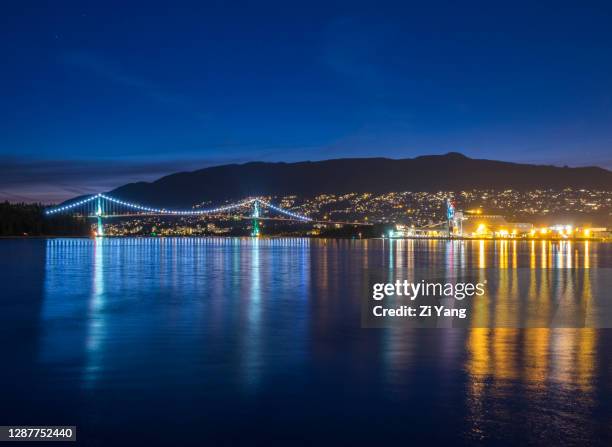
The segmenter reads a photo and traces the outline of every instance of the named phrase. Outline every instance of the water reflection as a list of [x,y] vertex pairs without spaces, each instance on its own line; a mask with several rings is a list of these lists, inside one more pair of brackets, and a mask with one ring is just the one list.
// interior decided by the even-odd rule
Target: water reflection
[[242,266],[242,270],[248,275],[248,279],[244,285],[249,289],[245,291],[248,300],[245,326],[243,335],[244,339],[243,343],[245,347],[241,351],[244,355],[244,365],[241,369],[245,372],[244,382],[248,385],[252,387],[256,386],[260,378],[262,365],[261,364],[262,360],[261,333],[262,329],[261,320],[261,302],[262,298],[261,293],[260,240],[254,239],[250,249],[251,254],[249,262]]
[[[469,332],[466,344],[467,350],[466,371],[468,375],[467,393],[466,397],[469,425],[465,428],[468,438],[481,440],[503,438],[497,431],[503,432],[511,425],[520,425],[525,443],[541,444],[543,432],[551,431],[554,426],[560,443],[575,444],[592,438],[594,432],[591,422],[575,416],[592,414],[595,408],[597,397],[595,385],[597,378],[597,354],[598,332],[592,329],[530,329],[526,330],[508,329],[474,329]],[[529,414],[524,421],[532,425],[539,425],[541,431],[532,431],[522,425],[522,417],[517,418],[518,407],[522,414]]]
[[466,368],[474,380],[485,380],[490,377],[501,382],[519,380],[526,385],[538,388],[548,383],[557,383],[570,386],[584,392],[592,391],[595,362],[595,348],[597,341],[597,332],[592,329],[532,329],[528,330],[508,329],[472,329],[467,340],[468,358]]
[[[591,421],[610,421],[598,413],[610,398],[610,333],[587,329],[446,329],[418,330],[403,328],[361,329],[361,301],[375,280],[454,278],[481,269],[497,273],[491,288],[498,298],[497,303],[477,302],[473,310],[475,320],[511,325],[523,317],[533,326],[567,320],[568,309],[578,309],[586,322],[599,312],[596,299],[608,283],[603,270],[612,266],[612,251],[607,245],[590,242],[496,241],[245,239],[178,239],[47,240],[43,302],[39,316],[40,338],[35,359],[42,383],[77,396],[65,411],[85,425],[92,408],[109,415],[117,400],[129,394],[131,406],[116,410],[115,418],[123,420],[134,410],[155,417],[147,402],[158,401],[176,414],[175,427],[184,423],[183,418],[206,414],[206,421],[196,420],[209,434],[229,424],[237,428],[249,423],[261,425],[271,417],[284,419],[285,427],[307,420],[315,433],[319,428],[313,415],[328,409],[336,428],[348,433],[359,424],[358,410],[393,406],[398,428],[407,418],[419,425],[425,415],[438,415],[456,425],[445,441],[501,439],[506,434],[520,441],[535,443],[544,432],[559,444],[593,441],[599,434]],[[565,441],[549,434],[555,429],[568,435]],[[235,418],[238,407],[246,417]]]
[[[472,327],[609,327],[612,323],[612,307],[608,302],[606,291],[612,284],[612,276],[609,271],[610,262],[606,244],[598,245],[597,251],[605,254],[601,261],[597,272],[591,270],[592,248],[588,242],[550,241],[418,241],[391,240],[387,241],[376,241],[384,256],[374,261],[370,282],[393,282],[397,280],[464,281],[487,281],[487,297],[470,301],[470,306],[474,306]],[[372,249],[370,256],[375,256],[378,250]],[[448,304],[453,305],[452,299]]]
[[105,290],[104,267],[105,262],[104,257],[104,245],[102,237],[93,239],[93,267],[92,282],[87,320],[88,322],[85,346],[87,361],[84,371],[83,383],[87,387],[91,387],[100,373],[104,363],[103,355],[104,351],[101,346],[104,340],[106,325],[104,307]]

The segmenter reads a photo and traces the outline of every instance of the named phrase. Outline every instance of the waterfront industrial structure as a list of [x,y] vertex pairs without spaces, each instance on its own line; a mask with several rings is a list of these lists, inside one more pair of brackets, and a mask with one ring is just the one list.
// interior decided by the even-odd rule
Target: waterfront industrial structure
[[454,201],[447,199],[446,203],[447,209],[445,221],[438,222],[418,228],[401,224],[395,225],[395,229],[390,231],[388,235],[392,238],[433,238],[466,238],[485,239],[508,238],[535,238],[558,239],[606,239],[612,236],[606,227],[573,226],[568,224],[559,224],[536,227],[533,223],[519,222],[508,222],[504,216],[496,214],[484,214],[481,209],[476,209],[465,212],[456,210]]

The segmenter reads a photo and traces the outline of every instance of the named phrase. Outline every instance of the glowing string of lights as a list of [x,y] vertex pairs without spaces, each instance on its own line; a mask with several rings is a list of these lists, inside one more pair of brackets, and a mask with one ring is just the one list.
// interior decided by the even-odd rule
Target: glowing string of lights
[[87,203],[90,202],[98,197],[100,195],[96,195],[86,199],[67,205],[61,207],[57,207],[46,211],[45,213],[48,215],[57,213],[59,212],[68,210]]
[[116,204],[141,211],[160,214],[175,215],[197,215],[212,214],[227,211],[238,208],[243,207],[252,203],[257,202],[275,211],[298,220],[307,221],[313,220],[308,217],[288,211],[258,198],[254,198],[228,205],[209,209],[181,210],[169,210],[161,208],[155,208],[124,201],[102,194],[97,194],[86,199],[63,206],[50,209],[46,211],[47,215],[55,214],[60,212],[69,210],[83,205],[97,199],[103,199]]
[[307,221],[311,221],[312,219],[308,217],[291,212],[284,209],[271,204],[263,200],[259,199],[253,199],[255,200],[267,207],[280,213],[294,218],[300,220]]
[[116,199],[112,197],[103,194],[99,194],[100,197],[120,205],[143,211],[161,214],[176,215],[196,215],[216,213],[242,207],[251,203],[256,199],[253,199],[225,206],[215,208],[199,210],[169,210],[144,206]]

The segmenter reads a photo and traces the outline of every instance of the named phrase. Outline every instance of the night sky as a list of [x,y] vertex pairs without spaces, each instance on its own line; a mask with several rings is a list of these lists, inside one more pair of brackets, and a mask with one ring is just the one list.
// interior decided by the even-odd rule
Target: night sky
[[52,201],[113,188],[129,181],[154,179],[167,173],[232,162],[312,160],[345,157],[381,156],[399,158],[458,151],[472,157],[573,166],[594,165],[612,168],[612,3],[579,2],[438,2],[298,2],[165,2],[157,7],[153,2],[34,2],[3,2],[0,18],[0,199]]

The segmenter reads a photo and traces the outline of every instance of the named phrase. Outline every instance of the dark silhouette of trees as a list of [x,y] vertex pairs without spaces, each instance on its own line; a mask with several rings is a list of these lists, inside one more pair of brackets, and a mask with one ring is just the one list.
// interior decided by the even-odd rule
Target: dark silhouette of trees
[[89,224],[85,219],[64,215],[50,217],[44,215],[44,207],[39,204],[28,204],[22,203],[16,204],[5,202],[0,204],[0,236],[43,236],[47,235],[68,236],[86,236],[89,232]]

